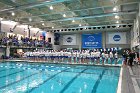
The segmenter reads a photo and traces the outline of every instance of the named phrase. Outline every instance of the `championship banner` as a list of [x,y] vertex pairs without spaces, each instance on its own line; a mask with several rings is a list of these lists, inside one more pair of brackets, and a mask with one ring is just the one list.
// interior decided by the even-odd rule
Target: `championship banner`
[[63,45],[76,45],[76,35],[75,34],[73,35],[64,35],[63,38]]
[[126,32],[115,32],[113,33],[108,33],[108,42],[106,43],[111,44],[126,44]]
[[102,34],[100,33],[96,33],[98,34],[83,34],[82,37],[82,48],[102,48]]

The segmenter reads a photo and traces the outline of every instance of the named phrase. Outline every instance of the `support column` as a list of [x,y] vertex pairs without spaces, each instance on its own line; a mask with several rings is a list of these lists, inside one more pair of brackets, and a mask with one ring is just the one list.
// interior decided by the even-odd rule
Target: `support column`
[[9,57],[10,55],[10,46],[7,46],[6,49],[6,56]]
[[[77,35],[76,38],[77,41],[75,42],[79,43],[79,50],[83,49],[82,48],[82,34],[77,34],[79,35],[75,34]],[[77,37],[78,37],[78,38],[77,39]]]
[[106,48],[106,32],[104,32],[106,31],[102,32],[102,48]]
[[139,25],[138,28],[139,26],[139,37],[138,35],[139,39],[139,58],[140,56],[140,2],[139,5],[139,10],[138,19],[139,23],[138,21]]
[[30,39],[30,29],[28,24],[28,36]]
[[0,34],[1,32],[1,19],[0,21]]
[[139,17],[140,15],[140,2],[139,4]]

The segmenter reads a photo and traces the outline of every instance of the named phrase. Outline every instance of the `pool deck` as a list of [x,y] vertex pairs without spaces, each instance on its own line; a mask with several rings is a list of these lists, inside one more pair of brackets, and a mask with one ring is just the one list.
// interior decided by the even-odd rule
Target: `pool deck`
[[5,61],[9,62],[7,61],[14,62],[23,62],[36,63],[43,63],[56,64],[60,64],[64,65],[62,64],[67,65],[79,65],[92,66],[106,66],[119,67],[123,65],[119,64],[111,64],[113,65],[109,64],[103,64],[105,65],[99,64],[93,64],[87,63],[89,64],[85,63],[82,63],[78,62],[80,63],[74,62],[76,63],[72,62],[50,62],[42,61],[38,61],[24,60],[19,60],[21,59],[17,60],[13,59],[11,60],[4,60],[0,61],[1,62]]
[[140,93],[140,65],[135,65],[131,67],[129,66],[123,66],[122,69],[123,67],[122,74],[122,81],[121,85],[122,83],[121,88],[121,93]]

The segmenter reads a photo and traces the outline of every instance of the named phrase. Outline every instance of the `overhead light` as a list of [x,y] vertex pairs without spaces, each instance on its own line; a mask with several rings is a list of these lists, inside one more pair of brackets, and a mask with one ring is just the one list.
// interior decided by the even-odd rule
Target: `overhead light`
[[116,23],[119,23],[119,21],[116,21]]
[[114,17],[117,19],[119,19],[119,16],[117,15]]
[[15,13],[13,12],[10,14],[13,16],[15,16]]
[[54,28],[53,26],[52,29]]
[[42,23],[43,26],[46,24]]
[[50,2],[50,0],[45,1],[48,2]]
[[72,22],[75,22],[75,20],[72,20]]
[[119,8],[115,7],[114,6],[113,11],[117,11],[118,9]]
[[32,18],[29,18],[30,23],[32,20]]
[[66,17],[66,14],[63,14],[63,17]]
[[81,26],[81,24],[78,25]]
[[0,21],[4,20],[2,19],[4,18],[0,18]]
[[50,10],[53,10],[53,6],[50,6]]

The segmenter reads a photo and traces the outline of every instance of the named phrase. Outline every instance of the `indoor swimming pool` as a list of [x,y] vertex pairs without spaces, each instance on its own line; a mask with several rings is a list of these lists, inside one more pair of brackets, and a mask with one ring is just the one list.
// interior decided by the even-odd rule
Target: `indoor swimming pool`
[[116,93],[119,79],[120,71],[120,67],[110,67],[92,66],[72,65],[55,64],[41,63],[35,63],[15,62],[1,62],[0,65],[0,93]]

